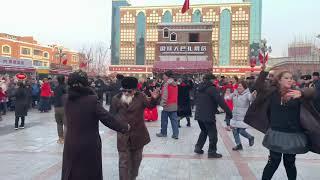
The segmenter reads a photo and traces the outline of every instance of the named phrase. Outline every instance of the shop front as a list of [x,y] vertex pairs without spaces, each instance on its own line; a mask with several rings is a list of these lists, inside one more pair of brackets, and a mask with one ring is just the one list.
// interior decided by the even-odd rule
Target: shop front
[[0,74],[4,75],[5,74],[11,76],[13,76],[17,74],[18,73],[23,73],[27,75],[29,79],[29,77],[35,77],[36,71],[36,70],[32,65],[32,60],[28,59],[20,59],[8,57],[4,57],[0,56]]
[[72,74],[72,66],[66,65],[64,65],[52,63],[50,64],[49,75],[51,76],[64,75],[66,76],[70,74],[71,72]]

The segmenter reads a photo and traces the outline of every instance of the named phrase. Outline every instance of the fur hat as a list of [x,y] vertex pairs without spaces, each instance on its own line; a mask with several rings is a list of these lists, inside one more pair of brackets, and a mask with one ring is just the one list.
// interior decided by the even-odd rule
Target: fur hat
[[117,74],[116,77],[118,80],[121,80],[125,77],[121,74]]
[[170,78],[174,77],[173,76],[173,72],[170,70],[167,71],[163,74]]
[[215,80],[216,78],[216,76],[212,74],[206,74],[203,78],[204,82],[205,81]]
[[314,76],[320,77],[318,76],[320,76],[319,72],[315,72],[311,75]]
[[138,83],[138,79],[134,77],[124,77],[121,82],[122,88],[125,89],[137,89]]
[[79,87],[81,86],[85,87],[89,85],[88,78],[87,74],[84,71],[80,70],[78,71],[76,71],[70,74],[69,75],[68,80],[68,84],[71,88],[75,87]]

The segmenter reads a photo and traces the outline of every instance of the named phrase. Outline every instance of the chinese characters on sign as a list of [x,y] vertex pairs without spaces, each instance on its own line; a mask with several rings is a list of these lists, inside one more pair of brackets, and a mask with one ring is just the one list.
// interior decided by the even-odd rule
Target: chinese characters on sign
[[166,45],[168,46],[160,46],[160,52],[164,53],[165,52],[172,52],[177,53],[182,52],[197,53],[201,52],[203,53],[207,51],[207,47],[205,46],[170,46]]
[[14,59],[5,57],[1,57],[0,60],[0,65],[7,66],[15,66],[19,67],[17,66],[26,67],[32,67],[32,60],[26,59]]

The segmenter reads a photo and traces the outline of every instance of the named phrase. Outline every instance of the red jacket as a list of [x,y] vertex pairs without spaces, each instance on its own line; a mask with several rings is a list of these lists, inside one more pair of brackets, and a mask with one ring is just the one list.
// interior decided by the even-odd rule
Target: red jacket
[[6,98],[6,94],[2,91],[0,91],[0,102],[4,101]]
[[43,83],[41,87],[41,92],[40,96],[43,97],[50,97],[51,95],[51,88],[49,83]]
[[162,91],[161,103],[160,103],[163,108],[164,111],[172,112],[177,111],[178,107],[178,87],[176,83],[173,79],[169,79],[167,83],[163,86]]

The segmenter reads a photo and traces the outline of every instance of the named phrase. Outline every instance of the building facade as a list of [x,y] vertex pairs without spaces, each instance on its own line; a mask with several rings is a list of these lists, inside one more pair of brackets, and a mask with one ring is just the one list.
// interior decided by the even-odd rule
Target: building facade
[[[212,27],[211,29],[210,50],[213,54],[209,58],[215,72],[225,72],[226,69],[236,69],[240,72],[245,71],[249,66],[249,57],[250,43],[260,41],[261,35],[262,0],[243,0],[243,2],[237,3],[206,4],[190,5],[190,9],[184,14],[181,13],[181,5],[165,6],[145,6],[141,7],[133,6],[126,0],[112,0],[112,41],[111,50],[112,54],[111,65],[109,69],[110,73],[116,73],[112,70],[119,69],[140,69],[144,66],[148,74],[151,66],[152,68],[159,59],[157,53],[157,44],[160,40],[159,37],[162,32],[158,28],[158,24],[184,24],[211,23]],[[141,74],[137,72],[132,71],[131,73]]]
[[[0,33],[0,56],[4,61],[2,62],[15,62],[20,64],[7,64],[6,67],[20,65],[20,67],[24,67],[22,65],[30,64],[29,61],[30,61],[32,66],[36,69],[38,73],[49,73],[51,63],[61,64],[60,59],[57,55],[58,55],[58,45],[42,45],[37,42],[32,36],[19,36],[11,35],[3,33]],[[69,66],[76,70],[79,66],[79,53],[70,50],[63,47],[62,53],[63,55],[62,60],[67,60],[67,64],[64,66]]]

